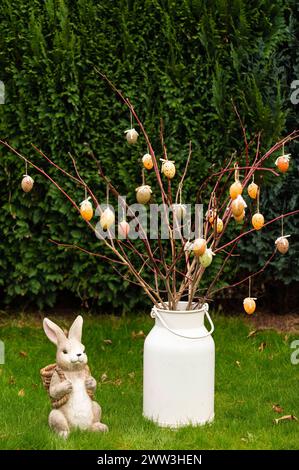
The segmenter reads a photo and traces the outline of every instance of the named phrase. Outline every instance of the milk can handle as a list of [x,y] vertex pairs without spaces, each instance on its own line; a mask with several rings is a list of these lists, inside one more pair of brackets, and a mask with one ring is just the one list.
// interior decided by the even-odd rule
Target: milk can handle
[[214,331],[214,325],[210,316],[208,312],[209,305],[206,303],[201,308],[205,310],[205,315],[206,315],[210,324],[211,328],[206,334],[199,336],[187,336],[176,332],[167,325],[167,324],[160,314],[156,306],[153,307],[151,312],[151,316],[152,318],[156,318],[157,317],[165,328],[170,332],[177,336],[188,339],[201,339],[211,335]]

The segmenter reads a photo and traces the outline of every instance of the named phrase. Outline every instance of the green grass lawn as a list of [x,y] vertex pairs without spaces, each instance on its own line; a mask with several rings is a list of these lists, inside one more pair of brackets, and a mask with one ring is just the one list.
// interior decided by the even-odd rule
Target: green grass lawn
[[[74,432],[66,442],[55,436],[48,428],[47,419],[50,407],[47,395],[41,384],[39,373],[40,368],[54,361],[56,348],[45,338],[40,322],[33,319],[11,320],[2,320],[0,324],[0,338],[6,345],[6,363],[0,367],[0,449],[299,449],[299,421],[285,421],[273,425],[273,419],[281,416],[272,410],[272,405],[279,403],[284,409],[283,414],[293,414],[299,417],[298,381],[299,367],[290,363],[290,343],[294,337],[269,331],[262,331],[247,339],[251,327],[240,318],[215,317],[216,375],[215,423],[202,427],[188,427],[177,430],[162,429],[142,418],[142,354],[144,337],[132,334],[142,330],[145,334],[150,330],[153,321],[145,315],[132,318],[100,317],[87,317],[83,334],[92,373],[99,383],[96,396],[103,409],[103,422],[109,425],[110,431],[106,434],[95,434],[87,432]],[[59,321],[68,327],[72,319]],[[266,343],[264,350],[258,350],[262,342]],[[110,344],[103,340],[112,340]],[[104,373],[108,377],[103,381]]]

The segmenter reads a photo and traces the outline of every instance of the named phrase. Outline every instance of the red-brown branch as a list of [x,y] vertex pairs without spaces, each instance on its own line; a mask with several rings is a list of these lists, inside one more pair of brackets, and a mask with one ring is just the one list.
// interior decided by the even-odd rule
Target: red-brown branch
[[263,267],[254,273],[247,276],[240,281],[237,282],[231,285],[225,286],[222,287],[211,292],[211,296],[215,294],[215,293],[229,288],[233,288],[249,280],[249,279],[258,275],[266,269],[269,264],[270,264],[276,253],[277,249],[275,247],[275,249],[271,255],[267,260],[263,266]]
[[[241,234],[232,240],[223,245],[215,250],[215,253],[222,251],[225,248],[238,241],[242,238],[250,233],[255,232],[257,231],[253,228]],[[283,214],[282,214],[273,219],[272,219],[264,224],[264,227],[275,222],[276,221],[286,217],[294,215],[299,213],[299,209]]]
[[106,261],[119,264],[124,266],[127,265],[123,262],[119,260],[111,258],[105,255],[103,255],[99,253],[92,252],[79,246],[75,244],[69,244],[56,241],[52,239],[49,239],[50,242],[60,247],[71,249],[76,249],[87,254],[91,256],[98,257]]

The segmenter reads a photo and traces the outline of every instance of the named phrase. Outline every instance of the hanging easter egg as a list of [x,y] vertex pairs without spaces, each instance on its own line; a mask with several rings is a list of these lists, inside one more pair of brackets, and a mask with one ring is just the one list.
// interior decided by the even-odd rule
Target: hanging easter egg
[[128,238],[128,235],[130,230],[130,226],[128,222],[124,220],[123,220],[118,224],[119,235],[124,238]]
[[89,221],[92,219],[93,215],[93,209],[92,205],[90,201],[90,197],[80,203],[80,213],[83,219],[87,221]]
[[216,226],[217,233],[221,233],[223,230],[223,223],[222,219],[218,217],[217,220],[217,228]]
[[115,215],[113,211],[108,207],[102,212],[100,219],[100,223],[103,230],[109,230],[114,223],[115,221]]
[[212,262],[214,254],[210,248],[207,248],[203,254],[203,255],[199,257],[199,260],[202,267],[207,268]]
[[251,199],[256,199],[257,197],[258,189],[258,185],[253,182],[248,186],[247,192],[248,190],[248,195],[249,195]]
[[198,238],[194,240],[193,247],[192,246],[194,255],[198,257],[203,255],[205,252],[207,247],[206,240],[202,238]]
[[248,297],[243,300],[243,304],[245,312],[250,315],[254,313],[256,309],[256,305],[255,301],[256,299],[249,297]]
[[231,207],[233,215],[237,217],[241,215],[247,206],[242,196],[240,195],[239,194],[235,200],[234,198],[231,204]]
[[136,143],[139,135],[137,131],[133,128],[125,131],[126,137],[127,142],[131,145]]
[[234,219],[237,223],[241,223],[244,220],[245,216],[245,210],[242,210],[244,211],[240,214],[242,215],[237,216],[233,215]]
[[148,153],[144,155],[142,159],[143,165],[147,170],[151,170],[153,167],[153,163],[152,156]]
[[165,177],[169,178],[167,179],[172,179],[175,175],[176,171],[175,166],[173,161],[167,160],[161,160],[163,161],[161,170]]
[[254,228],[254,229],[259,230],[263,227],[264,223],[264,217],[263,215],[259,213],[255,213],[252,218],[252,224]]
[[242,185],[240,182],[241,181],[235,181],[230,187],[229,192],[231,199],[235,199],[240,195],[241,195],[243,190]]
[[173,211],[178,219],[180,220],[184,219],[187,213],[187,209],[185,205],[183,204],[173,204]]
[[27,193],[31,191],[33,187],[34,183],[34,180],[28,175],[24,175],[21,184],[22,190]]
[[276,239],[275,244],[277,248],[277,249],[281,254],[285,254],[288,252],[289,248],[289,242],[287,238],[283,236],[280,237]]
[[275,162],[276,165],[278,169],[281,173],[286,173],[288,170],[289,166],[290,156],[292,154],[285,154],[287,155],[282,155],[277,158]]
[[152,191],[150,186],[148,185],[143,185],[137,188],[136,189],[136,198],[139,204],[144,204],[148,203],[151,197]]
[[215,208],[214,210],[210,209],[211,210],[207,211],[206,216],[208,219],[210,224],[212,225],[214,222],[215,218],[217,215],[217,211]]

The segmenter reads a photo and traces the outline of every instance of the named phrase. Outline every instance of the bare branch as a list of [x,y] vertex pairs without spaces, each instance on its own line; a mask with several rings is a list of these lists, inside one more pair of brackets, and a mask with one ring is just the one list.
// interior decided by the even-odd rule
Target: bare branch
[[91,256],[98,257],[106,261],[119,264],[126,266],[126,263],[123,262],[119,260],[111,258],[105,255],[103,255],[99,253],[92,252],[86,249],[75,244],[70,244],[54,241],[56,240],[50,239],[49,240],[50,242],[60,247],[71,249],[76,249],[85,253]]
[[275,247],[275,249],[271,255],[267,260],[263,266],[263,267],[254,273],[249,275],[241,280],[231,285],[228,285],[215,290],[211,292],[211,296],[212,296],[216,293],[229,288],[233,288],[241,284],[258,275],[266,269],[273,259],[276,253],[277,249]]

